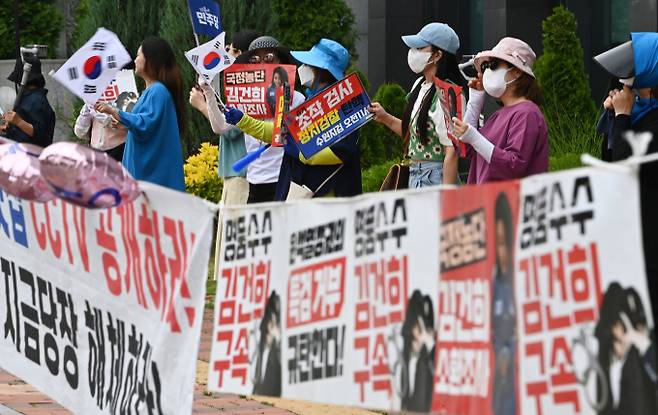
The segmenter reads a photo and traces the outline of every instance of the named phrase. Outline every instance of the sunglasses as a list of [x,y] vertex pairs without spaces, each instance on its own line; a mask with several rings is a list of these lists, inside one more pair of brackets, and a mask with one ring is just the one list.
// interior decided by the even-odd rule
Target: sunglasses
[[499,66],[500,62],[496,59],[492,59],[481,63],[480,68],[481,72],[483,72],[487,69],[491,69],[492,71],[496,70]]
[[258,55],[254,55],[250,57],[249,62],[252,63],[262,63],[260,62],[267,63],[272,63],[276,57],[276,54],[272,52],[269,52],[261,58],[262,57]]

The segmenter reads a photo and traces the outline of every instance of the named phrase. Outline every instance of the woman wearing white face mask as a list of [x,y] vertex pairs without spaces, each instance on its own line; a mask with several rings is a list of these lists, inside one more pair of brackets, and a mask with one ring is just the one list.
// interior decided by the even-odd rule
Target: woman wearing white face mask
[[[519,178],[548,171],[548,129],[542,113],[538,105],[541,101],[541,92],[531,68],[537,57],[528,44],[518,39],[512,38],[503,38],[492,50],[479,53],[475,59],[475,65],[479,72],[479,79],[470,82],[470,98],[463,121],[453,118],[456,135],[464,142],[470,145],[469,154],[471,161],[468,183],[475,184]],[[485,96],[484,91],[499,101],[504,106],[492,115],[478,132],[477,127]]]
[[433,83],[434,77],[464,86],[465,81],[458,69],[456,54],[459,47],[459,38],[452,28],[442,23],[429,23],[417,35],[403,36],[402,39],[410,49],[408,53],[408,65],[413,72],[422,76],[415,83],[411,92],[407,97],[407,105],[402,119],[392,116],[377,102],[373,102],[370,110],[375,116],[374,120],[383,124],[403,138],[408,149],[404,155],[411,160],[409,176],[409,188],[417,188],[443,184],[456,184],[458,157],[448,136],[444,113],[439,99],[440,95]]

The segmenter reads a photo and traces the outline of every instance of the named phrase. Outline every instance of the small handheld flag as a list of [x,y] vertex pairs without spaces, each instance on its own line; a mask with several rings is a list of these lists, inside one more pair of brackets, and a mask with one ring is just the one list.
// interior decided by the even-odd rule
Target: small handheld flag
[[188,4],[194,33],[198,35],[205,35],[213,38],[219,35],[223,31],[221,22],[220,7],[216,1],[210,0],[188,0]]
[[233,64],[235,59],[226,52],[224,43],[225,33],[223,32],[214,39],[190,50],[185,52],[185,56],[199,74],[205,77],[209,84],[215,76]]
[[92,38],[70,57],[58,71],[53,74],[53,78],[59,82],[65,87],[88,104],[94,104],[100,97],[122,67],[131,62],[131,57],[116,35],[112,32],[104,28],[99,28]]

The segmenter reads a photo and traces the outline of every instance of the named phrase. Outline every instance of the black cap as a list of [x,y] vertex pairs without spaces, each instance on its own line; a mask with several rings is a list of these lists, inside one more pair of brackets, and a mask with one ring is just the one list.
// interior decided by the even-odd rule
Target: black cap
[[621,79],[627,79],[633,77],[635,74],[634,69],[634,59],[632,42],[630,40],[624,43],[598,55],[593,58],[601,67],[615,77]]
[[252,41],[260,36],[260,33],[255,30],[251,29],[246,29],[235,33],[232,38],[231,43],[235,49],[239,49],[242,53],[247,51]]
[[268,49],[274,50],[277,54],[281,64],[294,64],[296,61],[292,55],[289,48],[281,45],[279,41],[273,37],[269,36],[260,36],[252,41],[248,51],[244,52],[236,59],[235,63],[249,63],[250,59],[255,53],[257,50]]
[[[27,80],[28,83],[37,80],[45,82],[44,78],[41,71],[41,64],[40,59],[30,54],[25,56],[25,62],[30,63],[32,66],[29,74]],[[16,60],[15,67],[11,74],[6,78],[15,83],[20,84],[22,80],[23,72],[23,62],[20,56]]]

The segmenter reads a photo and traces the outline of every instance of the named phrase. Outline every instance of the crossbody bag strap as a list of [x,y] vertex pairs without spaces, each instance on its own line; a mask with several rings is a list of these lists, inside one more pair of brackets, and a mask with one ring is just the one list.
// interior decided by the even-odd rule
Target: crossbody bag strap
[[342,169],[344,165],[344,163],[343,163],[339,165],[339,166],[332,174],[327,177],[313,193],[313,195],[317,194],[326,184],[327,183]]

